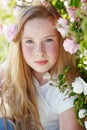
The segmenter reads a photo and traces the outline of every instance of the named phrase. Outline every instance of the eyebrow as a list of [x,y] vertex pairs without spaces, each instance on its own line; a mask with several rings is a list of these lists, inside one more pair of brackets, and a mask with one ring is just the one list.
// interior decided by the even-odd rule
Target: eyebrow
[[48,35],[43,38],[50,37],[56,37],[56,35],[52,34],[53,35]]
[[[56,37],[56,35],[52,34],[53,35],[48,35],[43,37],[43,38],[52,37]],[[33,39],[33,37],[25,36],[24,35],[23,39]]]

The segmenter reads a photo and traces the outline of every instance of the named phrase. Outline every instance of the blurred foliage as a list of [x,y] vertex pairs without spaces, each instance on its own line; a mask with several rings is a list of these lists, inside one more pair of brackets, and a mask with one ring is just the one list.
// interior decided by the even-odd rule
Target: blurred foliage
[[1,63],[6,59],[8,50],[9,43],[5,37],[2,31],[3,31],[4,26],[6,26],[12,23],[13,23],[14,20],[13,13],[15,2],[15,0],[10,1],[12,0],[3,0],[5,1],[1,1],[0,4],[0,63]]
[[[81,20],[79,21],[75,21],[72,23],[70,25],[72,35],[76,38],[77,43],[81,44],[80,45],[80,49],[76,54],[77,62],[77,66],[81,75],[82,75],[83,79],[87,82],[87,15],[85,15],[85,10],[87,13],[87,2],[85,3],[84,4],[83,8],[80,6],[82,5],[81,0],[68,0],[69,4],[70,7],[74,9],[77,8],[77,10],[75,12],[75,16],[76,16]],[[50,0],[52,4],[56,7],[63,18],[69,19],[69,16],[64,5],[65,0]]]
[[56,0],[51,0],[49,1],[53,4],[51,5],[55,5],[53,6],[58,9],[58,11],[62,16],[63,17],[67,17],[68,16],[67,13],[66,9],[64,5],[64,1]]

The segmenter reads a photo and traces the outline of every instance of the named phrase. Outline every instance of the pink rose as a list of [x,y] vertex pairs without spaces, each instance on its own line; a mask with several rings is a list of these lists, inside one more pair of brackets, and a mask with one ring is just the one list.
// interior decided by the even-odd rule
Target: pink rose
[[0,36],[2,34],[3,28],[2,22],[0,20]]
[[66,9],[69,15],[71,23],[72,22],[76,21],[75,20],[75,9],[68,7]]
[[59,18],[57,24],[56,29],[57,27],[57,29],[61,34],[63,38],[66,37],[69,31],[69,26],[67,24],[67,20],[62,18]]
[[70,39],[66,39],[63,44],[63,46],[65,50],[66,51],[70,53],[71,54],[72,54],[76,53],[79,48],[79,44],[77,44],[73,41],[75,40]]
[[81,9],[83,14],[86,15],[87,15],[87,4],[82,4]]
[[16,33],[18,29],[17,25],[15,24],[11,25],[10,26],[5,28],[3,31],[4,34],[8,41],[12,41],[12,40],[16,34]]
[[21,7],[19,6],[15,6],[13,11],[13,15],[16,16],[17,16],[20,11],[21,11]]
[[87,2],[87,0],[81,0],[81,2]]

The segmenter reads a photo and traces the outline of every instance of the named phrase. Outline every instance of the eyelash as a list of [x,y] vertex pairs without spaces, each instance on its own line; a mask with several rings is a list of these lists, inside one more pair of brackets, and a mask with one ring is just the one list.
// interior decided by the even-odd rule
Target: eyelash
[[[46,42],[50,42],[48,43],[53,42],[53,39],[49,38],[44,41]],[[28,40],[27,39],[26,44],[32,44],[34,42],[32,40]]]
[[50,38],[45,40],[47,41],[45,42],[52,42],[54,40]]
[[25,42],[30,44],[34,42],[31,40],[28,40]]

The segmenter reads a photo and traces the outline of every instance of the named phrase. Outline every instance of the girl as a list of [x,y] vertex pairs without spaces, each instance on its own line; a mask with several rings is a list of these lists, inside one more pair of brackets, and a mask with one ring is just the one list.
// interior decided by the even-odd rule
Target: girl
[[[5,74],[3,83],[3,87],[1,93],[1,113],[0,124],[3,124],[0,129],[3,130],[5,126],[10,130],[80,130],[84,129],[77,123],[73,110],[73,98],[69,98],[65,96],[65,93],[61,93],[59,89],[56,87],[56,83],[49,79],[43,79],[44,75],[48,72],[53,76],[55,75],[56,77],[63,72],[65,66],[69,66],[71,69],[67,76],[67,82],[71,83],[76,76],[76,69],[75,64],[73,58],[70,54],[65,52],[63,48],[63,40],[60,35],[56,28],[57,20],[59,19],[59,15],[57,11],[53,6],[49,5],[45,6],[41,5],[36,6],[28,6],[23,8],[19,14],[17,18],[16,24],[18,29],[14,37],[10,46],[9,56],[7,60],[7,65],[5,70]],[[1,121],[6,118],[6,121]],[[0,79],[2,79],[2,73]]]

